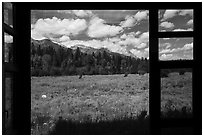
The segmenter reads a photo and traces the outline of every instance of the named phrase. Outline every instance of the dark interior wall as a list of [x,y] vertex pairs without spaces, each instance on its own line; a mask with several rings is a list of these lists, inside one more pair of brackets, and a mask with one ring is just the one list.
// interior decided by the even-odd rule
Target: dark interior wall
[[14,28],[16,31],[16,35],[14,39],[16,54],[16,62],[18,70],[15,74],[14,81],[14,130],[16,134],[30,134],[30,109],[31,107],[30,70],[30,10],[35,9],[150,9],[150,24],[149,28],[150,38],[150,45],[155,45],[150,47],[150,115],[151,123],[150,127],[153,134],[160,134],[160,122],[159,118],[160,110],[160,75],[159,73],[161,68],[172,67],[178,67],[170,62],[158,62],[158,46],[154,46],[158,44],[158,37],[163,36],[167,37],[174,35],[171,33],[157,33],[158,26],[154,26],[158,24],[157,14],[158,9],[183,9],[194,9],[194,32],[190,33],[178,33],[177,37],[183,34],[187,36],[194,36],[194,60],[189,62],[183,63],[184,66],[193,68],[193,101],[194,115],[193,122],[194,134],[201,134],[202,124],[202,89],[201,91],[202,83],[201,75],[202,71],[202,62],[201,58],[202,54],[202,37],[201,33],[202,29],[202,12],[202,4],[200,3],[158,3],[120,3],[116,4],[112,3],[50,3],[14,3],[15,17]]

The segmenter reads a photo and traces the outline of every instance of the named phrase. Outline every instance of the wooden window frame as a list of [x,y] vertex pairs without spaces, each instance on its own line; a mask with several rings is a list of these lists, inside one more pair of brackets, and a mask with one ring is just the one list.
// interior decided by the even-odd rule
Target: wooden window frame
[[[40,3],[24,3],[14,2],[14,21],[13,19],[15,33],[14,34],[15,59],[16,67],[11,67],[11,71],[16,70],[15,74],[14,85],[14,128],[15,134],[30,134],[30,122],[31,124],[30,116],[31,100],[30,95],[31,95],[30,60],[30,39],[31,41],[30,35],[31,23],[30,14],[31,10],[54,10],[77,9],[115,9],[117,10],[122,9],[126,9],[126,6],[129,10],[140,9],[144,9],[149,10],[149,43],[150,77],[149,98],[150,126],[150,134],[161,134],[161,127],[167,127],[179,125],[174,122],[170,121],[164,121],[160,119],[160,99],[161,95],[160,82],[160,70],[166,68],[174,68],[185,67],[192,68],[193,72],[193,78],[192,76],[193,86],[193,118],[186,123],[190,124],[194,130],[194,134],[202,134],[202,74],[202,45],[201,47],[202,41],[202,4],[201,2],[171,3],[166,2],[164,3],[159,2],[159,3],[150,2],[146,3],[142,3],[138,2],[134,3],[104,3],[53,3],[55,2],[49,3],[42,2]],[[158,9],[193,9],[194,15],[194,28],[193,32],[158,32]],[[159,61],[159,56],[158,39],[164,37],[193,37],[193,60],[187,61]],[[5,72],[6,64],[3,64],[3,73]],[[3,25],[2,29],[6,29],[7,27]],[[6,30],[9,32],[9,29]]]

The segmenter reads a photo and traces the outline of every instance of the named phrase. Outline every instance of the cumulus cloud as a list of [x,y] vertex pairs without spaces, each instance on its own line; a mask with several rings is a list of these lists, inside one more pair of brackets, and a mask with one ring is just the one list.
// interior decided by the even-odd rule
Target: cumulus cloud
[[131,32],[126,34],[125,32],[124,34],[120,36],[121,39],[125,39],[129,37],[134,38],[138,36],[138,35],[142,33],[139,31],[135,32]]
[[179,15],[184,16],[188,15],[193,16],[193,10],[180,10]]
[[130,32],[132,33],[124,34],[119,38],[121,38],[121,42],[120,40],[119,43],[120,45],[124,45],[131,46],[138,49],[142,49],[148,46],[149,38],[149,32],[145,32],[138,36],[136,31],[136,33]]
[[69,40],[71,39],[67,36],[65,35],[59,38],[60,43],[61,42],[64,42]]
[[161,38],[164,40],[169,40],[171,38]]
[[148,17],[149,11],[147,10],[145,11],[140,11],[135,14],[135,16],[134,16],[137,21],[139,21],[143,20],[148,19]]
[[193,29],[191,28],[186,29],[182,29],[178,28],[180,29],[175,29],[172,31],[193,31]]
[[172,53],[181,51],[192,50],[193,48],[193,43],[190,43],[186,44],[181,48],[165,49],[159,51],[161,52],[159,52],[160,54],[167,53]]
[[187,43],[189,44],[185,44],[183,48],[184,50],[188,50],[193,49],[193,43]]
[[159,47],[165,47],[166,49],[171,47],[172,46],[171,43],[162,43],[164,44],[160,44]]
[[92,11],[88,10],[72,10],[72,11],[76,16],[81,17],[92,16],[93,15]]
[[176,16],[179,11],[180,10],[166,10],[164,14],[163,13],[163,17],[162,21],[173,17]]
[[71,14],[75,15],[79,17],[83,17],[92,16],[93,15],[92,11],[88,10],[57,10],[58,13],[62,13]]
[[175,16],[180,15],[180,16],[184,16],[188,15],[193,16],[193,10],[166,10],[164,14],[163,13],[163,17],[162,21],[172,18]]
[[171,60],[173,56],[173,54],[163,54],[160,56],[160,60]]
[[187,24],[188,25],[193,25],[193,19],[192,19],[188,21]]
[[47,39],[47,37],[45,37],[39,32],[38,32],[34,29],[32,29],[31,32],[31,38],[35,39],[36,40],[40,40]]
[[53,37],[59,37],[63,35],[75,35],[79,34],[79,33],[87,28],[87,24],[85,19],[64,19],[62,20],[55,17],[52,18],[40,19],[32,26],[33,29],[31,30],[33,35],[38,36],[39,39],[40,35],[42,37],[52,38]]
[[145,32],[141,34],[139,38],[140,38],[140,41],[144,42],[148,42],[149,40],[149,32]]
[[147,45],[147,43],[142,43],[138,46],[136,47],[139,49],[141,49],[146,47]]
[[114,36],[122,32],[123,30],[124,29],[120,26],[111,25],[107,25],[105,21],[104,20],[99,18],[100,17],[95,17],[91,19],[90,22],[88,29],[88,32],[87,32],[89,36],[90,37],[97,38],[109,36]]
[[142,50],[132,49],[129,51],[136,56],[136,57],[141,58],[143,57],[148,58],[149,54],[149,50],[147,47],[146,50]]
[[169,28],[167,29],[172,28],[174,27],[174,24],[170,22],[163,22],[159,25],[164,28]]
[[[84,45],[88,47],[98,48],[106,48],[112,51],[112,52],[116,52],[121,54],[130,55],[129,51],[128,50],[135,49],[135,51],[133,50],[131,53],[138,57],[148,57],[149,53],[148,40],[147,41],[148,36],[148,32],[143,33],[139,36],[136,37],[136,32],[132,33],[124,34],[120,37],[118,37],[106,38],[102,40],[95,39],[91,40],[84,41],[80,40],[70,40],[60,43],[68,47],[74,46],[75,45],[80,44]],[[127,47],[129,46],[132,45],[129,49]],[[137,50],[139,51],[136,52],[136,49]],[[123,39],[121,38],[122,36],[123,38]]]
[[126,16],[125,21],[123,21],[119,24],[124,28],[129,27],[133,27],[134,26],[138,23],[143,20],[148,19],[149,11],[145,10],[147,11],[139,11],[134,15],[131,16],[129,15]]
[[57,10],[58,13],[64,13],[71,14],[73,12],[70,10]]
[[120,25],[125,28],[126,27],[133,27],[135,25],[136,19],[132,16],[126,16],[125,20],[126,18],[126,20],[121,22]]

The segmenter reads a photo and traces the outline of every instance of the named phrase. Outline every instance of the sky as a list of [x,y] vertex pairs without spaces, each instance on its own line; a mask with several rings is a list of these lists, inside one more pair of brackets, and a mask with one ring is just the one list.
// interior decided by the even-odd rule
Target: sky
[[[36,40],[49,39],[59,44],[69,47],[80,44],[91,47],[96,48],[106,48],[112,51],[127,55],[133,54],[137,57],[149,58],[149,10],[31,10],[31,37]],[[193,31],[193,10],[159,10],[159,31]],[[166,38],[164,39],[159,39],[159,59],[163,60],[186,59],[192,59],[193,51],[193,38],[179,38],[181,39],[173,38],[170,39]],[[5,34],[5,40],[11,41],[9,36]]]
[[[187,59],[193,59],[193,38],[160,38],[159,41],[159,59],[162,60],[168,60]],[[193,31],[193,10],[188,9],[186,10],[160,10],[159,13],[159,31],[164,31],[162,32],[171,31],[171,32],[178,31]]]
[[127,55],[133,54],[137,57],[142,58],[140,57],[149,58],[149,14],[148,10],[49,10],[51,11],[45,10],[31,10],[31,37],[34,39],[39,40],[48,38],[57,43],[70,47],[79,44],[95,48],[106,48],[112,51]]

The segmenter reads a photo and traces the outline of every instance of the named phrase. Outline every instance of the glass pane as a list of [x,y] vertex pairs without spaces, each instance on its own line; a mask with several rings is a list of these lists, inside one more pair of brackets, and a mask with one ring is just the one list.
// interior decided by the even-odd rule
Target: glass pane
[[5,89],[5,125],[6,133],[9,133],[12,127],[12,118],[13,112],[12,108],[13,104],[13,77],[11,73],[6,73]]
[[4,33],[4,61],[7,62],[13,62],[13,36],[10,35],[6,33]]
[[193,111],[192,104],[192,69],[188,68],[181,68],[179,69],[162,69],[160,73],[161,79],[161,117],[164,118],[185,118],[192,117],[192,109]]
[[192,60],[193,58],[193,38],[159,38],[159,59],[162,60]]
[[12,3],[8,2],[4,2],[3,5],[4,3],[4,23],[5,23],[10,26],[13,27],[13,10]]
[[[54,134],[144,134],[148,134],[149,126],[148,127],[149,117],[149,22],[148,18],[149,14],[148,10],[77,10],[31,10],[31,71],[32,75],[31,80],[31,118],[32,124],[31,128],[32,134],[48,134],[49,129]],[[62,129],[59,121],[63,121],[65,125]],[[69,130],[66,126],[75,128],[75,130]]]
[[193,31],[193,10],[191,9],[174,10],[169,10],[169,9],[167,10],[159,10],[159,31],[189,31]]

